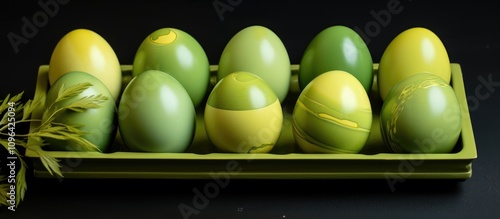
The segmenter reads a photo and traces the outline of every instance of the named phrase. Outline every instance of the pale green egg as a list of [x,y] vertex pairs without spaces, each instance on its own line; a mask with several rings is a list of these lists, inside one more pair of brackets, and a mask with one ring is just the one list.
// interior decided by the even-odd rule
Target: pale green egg
[[276,33],[264,26],[254,25],[245,28],[241,30],[232,37],[225,47],[221,55],[219,62],[217,76],[218,80],[220,80],[229,74],[239,71],[246,71],[257,75],[265,81],[269,85],[282,103],[288,93],[291,75],[291,66],[290,61],[286,47]]
[[[103,101],[98,108],[90,109],[80,112],[68,109],[55,114],[53,122],[65,124],[73,127],[77,127],[86,133],[82,137],[97,146],[103,152],[107,152],[116,135],[116,105],[112,94],[103,82],[91,74],[80,71],[72,71],[64,74],[54,81],[47,94],[47,98],[45,104],[46,110],[52,110],[55,108],[62,108],[71,104],[80,99],[100,95],[104,96],[107,100]],[[88,151],[90,148],[83,147],[79,142],[72,140],[58,140],[50,138],[45,138],[49,144],[45,147],[49,150],[70,151]],[[59,100],[61,88],[67,88],[84,82],[88,82],[92,85],[77,95],[67,99]]]
[[134,77],[126,87],[122,95],[118,108],[118,121],[120,133],[125,144],[131,151],[144,152],[152,152],[175,153],[184,152],[190,145],[194,137],[196,124],[196,118],[195,109],[189,95],[182,85],[172,76],[161,71],[155,70],[148,70]]

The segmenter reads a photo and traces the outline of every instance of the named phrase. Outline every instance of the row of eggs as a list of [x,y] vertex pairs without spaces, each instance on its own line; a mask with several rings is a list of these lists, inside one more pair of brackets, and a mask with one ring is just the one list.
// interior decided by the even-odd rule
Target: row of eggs
[[[111,97],[99,108],[80,112],[65,112],[59,115],[55,122],[79,125],[90,134],[85,137],[103,151],[107,150],[116,133],[115,123],[125,144],[132,151],[155,152],[184,152],[193,141],[196,124],[196,109],[207,97],[204,109],[204,118],[207,137],[221,152],[264,153],[271,151],[281,132],[283,117],[281,105],[288,93],[291,75],[290,62],[286,49],[279,37],[268,28],[256,25],[245,28],[232,37],[225,47],[219,61],[216,86],[210,89],[210,66],[203,47],[189,34],[179,29],[167,28],[158,29],[146,37],[137,50],[132,67],[133,79],[122,88],[122,73],[118,59],[110,45],[99,34],[87,29],[77,29],[68,33],[58,42],[51,56],[48,73],[50,85],[46,106],[51,106],[55,101],[59,89],[83,82],[90,82],[94,85],[75,97],[57,104],[68,104],[77,98],[99,94]],[[372,111],[368,94],[373,82],[373,62],[367,46],[356,32],[345,26],[332,26],[320,32],[308,45],[299,66],[298,83],[301,91],[293,112],[293,132],[297,143],[305,153],[359,153],[368,139],[372,122]],[[377,84],[384,104],[381,114],[381,128],[385,142],[396,152],[448,152],[452,150],[460,133],[460,119],[449,119],[460,115],[459,105],[450,83],[450,63],[444,46],[436,35],[426,28],[416,27],[402,32],[389,44],[380,61]],[[437,147],[422,147],[420,139],[427,139],[429,130],[437,130],[448,138]],[[53,150],[79,150],[76,142],[51,140],[48,147]],[[268,129],[265,136],[253,142],[247,141],[248,137],[257,135]],[[418,109],[410,113],[404,106],[411,106]]]

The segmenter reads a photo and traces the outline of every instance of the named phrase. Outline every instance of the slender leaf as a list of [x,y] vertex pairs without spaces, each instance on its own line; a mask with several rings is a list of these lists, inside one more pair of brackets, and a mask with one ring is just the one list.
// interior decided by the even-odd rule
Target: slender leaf
[[[43,95],[33,100],[34,101],[28,100],[28,101],[25,105],[24,109],[23,110],[23,118],[21,119],[25,120],[31,117],[31,115],[34,111],[40,107],[43,107],[43,105],[45,101],[45,95]],[[30,101],[32,102],[30,103],[29,103]]]
[[56,98],[55,103],[59,102],[66,99],[73,97],[78,95],[90,87],[94,85],[93,84],[89,82],[85,82],[83,83],[79,83],[66,88],[63,86],[62,85],[58,93],[58,97]]
[[67,130],[68,129],[64,126],[48,126],[48,127],[39,131],[38,133],[58,133],[58,132]]
[[78,146],[83,147],[84,150],[87,151],[101,151],[96,145],[84,138],[78,135],[76,135],[72,133],[64,132],[62,132],[58,133],[64,136],[68,138],[67,139],[74,141]]
[[0,121],[0,126],[3,125],[7,124],[8,122],[8,113],[5,113]]
[[76,135],[81,136],[88,134],[88,132],[81,130],[82,125],[70,125],[62,123],[52,123],[52,125],[56,125],[59,126],[64,127],[64,128],[67,132],[72,133]]
[[20,202],[20,201],[24,200],[24,197],[27,189],[26,174],[27,165],[23,162],[21,162],[22,164],[16,176],[16,193],[18,198],[16,200],[16,206],[18,206]]
[[0,144],[4,146],[4,148],[8,151],[9,150],[8,141],[9,140],[4,139],[0,139]]
[[54,133],[46,132],[39,132],[31,134],[32,137],[39,137],[46,138],[50,138],[58,140],[66,140],[70,139],[65,135],[62,135]]
[[6,181],[6,177],[4,176],[0,176],[0,205],[8,206],[9,204],[7,203],[8,197],[7,193],[9,192],[9,187],[10,185],[6,183],[3,183]]
[[28,139],[25,144],[25,148],[28,149],[35,151],[38,150],[43,150],[40,148],[46,145],[46,144],[41,137],[33,136],[30,135],[28,138]]
[[64,96],[64,91],[66,90],[65,87],[65,83],[62,83],[62,84],[58,91],[57,97],[61,97]]
[[51,175],[55,175],[54,174],[60,177],[63,177],[63,174],[61,173],[59,161],[57,159],[47,155],[44,153],[39,153],[41,161],[44,166]]
[[10,94],[7,94],[7,95],[3,101],[1,101],[0,108],[0,113],[1,113],[9,107],[8,103],[10,98]]
[[32,107],[32,101],[31,99],[27,101],[24,105],[23,111],[23,115],[22,119],[24,120],[28,118],[31,113],[31,111],[30,111]]
[[66,106],[67,109],[72,110],[78,112],[82,112],[88,109],[93,109],[101,107],[101,105],[99,105],[109,99],[108,98],[108,97],[100,94],[98,95],[93,95],[84,97]]
[[24,93],[24,91],[20,92],[20,93],[16,95],[11,98],[10,98],[9,102],[16,102],[20,101]]
[[4,146],[4,147],[8,152],[11,155],[17,155],[19,158],[20,154],[16,148],[12,148],[8,146],[8,140],[4,139],[0,139],[0,144]]
[[41,121],[41,124],[38,130],[45,129],[46,127],[44,126],[50,126],[51,123],[54,119],[54,115],[53,117],[54,111],[54,109],[48,108],[43,113]]

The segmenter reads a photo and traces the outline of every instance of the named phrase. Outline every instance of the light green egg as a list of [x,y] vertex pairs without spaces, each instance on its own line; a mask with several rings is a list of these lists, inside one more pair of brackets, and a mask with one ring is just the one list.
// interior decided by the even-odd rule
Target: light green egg
[[279,37],[272,30],[263,26],[255,25],[244,28],[234,35],[226,45],[221,55],[218,66],[217,79],[220,80],[229,74],[239,71],[246,71],[257,75],[265,81],[273,90],[281,102],[284,100],[287,95],[289,87],[291,74],[291,66],[289,57],[285,46]]
[[[101,152],[107,152],[116,136],[116,105],[111,93],[104,83],[96,77],[88,73],[80,71],[74,71],[64,74],[56,80],[49,89],[45,104],[46,109],[50,110],[56,108],[62,108],[67,106],[82,98],[86,98],[93,96],[102,95],[108,99],[103,101],[98,108],[84,110],[83,112],[79,112],[72,110],[65,110],[55,115],[53,122],[60,123],[76,127],[87,133],[82,136],[85,139],[97,146]],[[90,151],[90,149],[81,145],[77,142],[72,140],[58,140],[50,138],[44,139],[49,143],[45,148],[49,150],[68,151]],[[62,87],[67,89],[73,86],[84,82],[88,82],[92,85],[77,95],[67,99],[57,100],[60,95],[60,91]]]
[[185,152],[193,140],[195,132],[196,122],[195,108],[191,101],[188,93],[178,81],[170,75],[157,70],[148,70],[133,78],[125,88],[118,107],[118,118],[119,130],[124,143],[131,151],[144,152],[153,152],[174,153]]

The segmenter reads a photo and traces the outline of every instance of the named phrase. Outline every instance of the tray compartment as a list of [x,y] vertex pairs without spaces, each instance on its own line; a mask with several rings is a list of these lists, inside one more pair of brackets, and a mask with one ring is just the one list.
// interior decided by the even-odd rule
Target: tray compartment
[[[440,154],[401,154],[391,153],[384,144],[380,135],[379,124],[379,113],[382,103],[378,95],[376,83],[377,62],[374,66],[375,77],[372,90],[369,94],[374,114],[371,135],[365,148],[358,154],[303,154],[295,143],[292,132],[291,119],[294,105],[299,93],[297,78],[298,65],[292,65],[292,74],[289,94],[282,104],[284,115],[283,129],[277,144],[269,154],[238,154],[218,152],[208,139],[205,132],[203,120],[203,103],[197,110],[197,127],[194,141],[185,153],[150,153],[128,152],[118,133],[110,153],[54,151],[47,152],[52,156],[60,160],[64,177],[71,178],[167,178],[190,179],[208,179],[216,177],[223,177],[257,179],[341,179],[349,178],[356,179],[394,178],[417,179],[469,179],[472,175],[472,161],[477,158],[475,141],[467,104],[461,69],[459,63],[451,63],[452,77],[452,85],[462,107],[462,132],[459,140],[452,153]],[[35,98],[48,91],[48,65],[40,65],[35,92]],[[33,160],[34,176],[48,178],[54,177],[47,171],[35,153],[27,151],[26,156]],[[122,90],[131,79],[132,65],[122,65],[123,81]],[[216,65],[211,65],[211,89],[215,85]],[[39,109],[32,113],[33,118],[41,118],[43,109]],[[36,123],[32,123],[30,128],[36,127]]]

